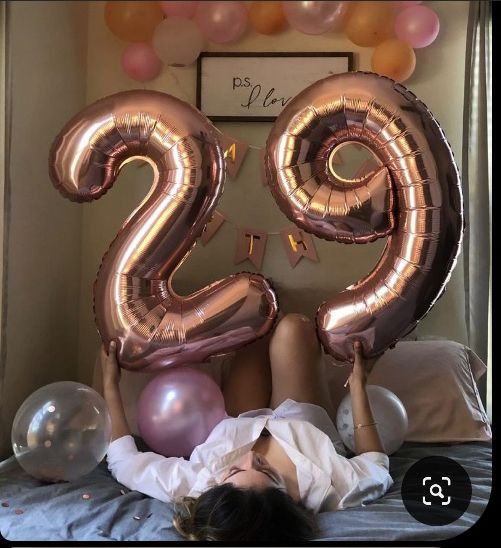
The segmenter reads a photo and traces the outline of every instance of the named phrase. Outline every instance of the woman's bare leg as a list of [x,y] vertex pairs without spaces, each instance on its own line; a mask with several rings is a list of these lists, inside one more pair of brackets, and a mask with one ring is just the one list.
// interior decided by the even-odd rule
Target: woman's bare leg
[[271,375],[269,355],[268,351],[270,336],[268,335],[238,350],[232,364],[229,372],[223,383],[222,389],[225,402],[226,412],[231,416],[237,416],[241,413],[252,410],[269,407],[271,394]]
[[298,402],[315,404],[324,408],[334,422],[335,420],[335,413],[325,378],[320,346],[314,325],[307,317],[299,314],[288,314],[279,323],[271,339],[269,350],[270,354],[272,382],[271,407],[275,408],[287,398],[291,398]]

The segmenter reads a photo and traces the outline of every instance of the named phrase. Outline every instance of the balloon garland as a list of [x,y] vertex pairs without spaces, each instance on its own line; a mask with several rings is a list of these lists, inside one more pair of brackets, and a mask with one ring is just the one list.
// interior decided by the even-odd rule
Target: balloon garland
[[186,66],[196,62],[207,41],[217,44],[229,44],[237,42],[251,29],[259,34],[272,35],[283,31],[288,25],[299,32],[311,35],[318,35],[331,32],[344,32],[347,38],[359,47],[373,47],[372,70],[400,82],[407,80],[414,71],[416,63],[415,49],[426,47],[433,43],[438,35],[440,26],[437,14],[419,1],[350,1],[287,1],[283,2],[195,1],[108,1],[105,7],[105,22],[111,32],[120,39],[129,43],[122,54],[121,62],[124,72],[132,79],[143,82],[158,77],[162,64],[170,66]]

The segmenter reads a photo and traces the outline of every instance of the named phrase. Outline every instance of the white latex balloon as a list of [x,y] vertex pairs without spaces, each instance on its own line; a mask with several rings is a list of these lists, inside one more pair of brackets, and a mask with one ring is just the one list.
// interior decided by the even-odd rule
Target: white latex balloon
[[197,26],[191,19],[175,16],[171,16],[159,23],[155,29],[152,41],[153,48],[160,59],[167,65],[180,66],[185,66],[190,65],[195,62],[204,47],[204,40]]
[[111,441],[111,420],[107,406],[103,398],[90,387],[76,382],[64,381],[50,384],[38,389],[25,400],[16,413],[13,423],[11,436],[14,453],[19,463],[26,472],[39,479],[47,481],[66,481],[76,479],[93,470],[104,457]]
[[[404,442],[408,426],[408,419],[407,414],[402,402],[394,393],[387,389],[376,385],[367,385],[367,392],[374,419],[377,423],[377,427],[380,438],[386,453],[389,455],[397,451]],[[353,453],[355,449],[354,438],[354,428],[352,414],[351,397],[348,393],[341,402],[338,408],[336,419],[337,428],[343,442]]]

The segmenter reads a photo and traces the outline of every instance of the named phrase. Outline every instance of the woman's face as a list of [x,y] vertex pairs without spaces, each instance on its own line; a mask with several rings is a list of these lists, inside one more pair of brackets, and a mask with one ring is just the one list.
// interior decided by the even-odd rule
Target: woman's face
[[264,457],[255,451],[248,451],[241,458],[231,465],[226,473],[223,477],[222,484],[231,483],[236,487],[245,488],[253,488],[261,490],[270,487],[278,488],[286,492],[287,490],[285,481],[283,476],[276,468],[272,467]]

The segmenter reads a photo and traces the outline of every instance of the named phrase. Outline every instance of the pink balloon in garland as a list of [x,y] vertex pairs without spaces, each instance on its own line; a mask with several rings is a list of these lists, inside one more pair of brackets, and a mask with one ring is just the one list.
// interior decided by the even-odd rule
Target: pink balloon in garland
[[121,64],[124,71],[131,79],[142,82],[148,81],[154,79],[160,74],[162,67],[162,63],[150,44],[146,43],[131,43],[124,49],[121,59]]
[[198,2],[196,1],[160,1],[159,3],[162,10],[168,16],[176,16],[188,18],[192,18],[194,16]]
[[349,2],[327,1],[286,1],[282,3],[285,16],[291,27],[300,32],[312,35],[316,35],[331,31],[335,31],[340,30],[343,25],[347,15],[349,7]]
[[439,19],[436,13],[431,9],[425,6],[416,5],[403,10],[395,17],[395,33],[398,39],[409,44],[412,48],[422,48],[431,44],[437,38],[440,28]]
[[203,36],[211,42],[221,44],[234,42],[243,36],[247,28],[247,10],[243,2],[223,1],[204,1],[198,3],[195,15],[195,20]]

